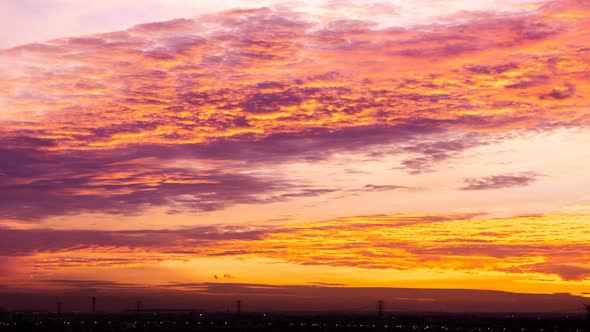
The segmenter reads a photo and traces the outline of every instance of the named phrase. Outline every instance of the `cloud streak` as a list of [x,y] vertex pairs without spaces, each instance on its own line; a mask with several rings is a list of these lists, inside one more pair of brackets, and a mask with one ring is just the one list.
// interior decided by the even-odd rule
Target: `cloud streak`
[[525,172],[518,174],[507,174],[488,176],[480,178],[465,178],[463,181],[466,185],[459,189],[468,191],[481,190],[486,190],[529,186],[535,182],[536,182],[540,174],[533,172]]

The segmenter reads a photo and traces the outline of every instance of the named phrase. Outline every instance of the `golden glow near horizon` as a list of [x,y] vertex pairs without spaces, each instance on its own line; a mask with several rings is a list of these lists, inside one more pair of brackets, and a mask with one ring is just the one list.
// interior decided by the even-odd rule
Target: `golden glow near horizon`
[[[105,281],[96,287],[109,288],[108,282],[151,290],[194,290],[208,283],[365,287],[462,288],[529,293],[569,293],[580,297],[590,293],[590,204],[589,198],[590,136],[590,6],[576,1],[503,1],[502,9],[485,0],[477,6],[451,2],[445,10],[428,1],[416,1],[413,7],[396,1],[358,4],[351,2],[287,3],[209,13],[190,18],[137,25],[126,30],[58,39],[0,50],[0,255],[5,263],[0,269],[0,280],[18,290],[50,290],[61,285],[50,280]],[[420,12],[432,22],[419,21]]]
[[[267,225],[201,227],[174,231],[41,231],[27,235],[31,244],[45,238],[46,245],[32,244],[22,266],[13,273],[30,275],[31,279],[15,283],[15,287],[46,285],[45,280],[92,279],[92,275],[107,274],[114,282],[153,288],[174,287],[168,284],[172,275],[180,290],[183,283],[199,280],[203,282],[218,282],[213,276],[226,276],[220,281],[253,284],[263,282],[269,285],[304,285],[316,282],[353,287],[377,286],[427,288],[467,288],[536,293],[569,292],[576,295],[584,295],[590,290],[587,245],[590,239],[588,228],[590,220],[587,216],[571,215],[524,216],[512,218],[481,219],[469,214],[437,215],[439,214],[353,217],[310,223],[285,224],[281,226]],[[135,271],[149,271],[138,283]]]

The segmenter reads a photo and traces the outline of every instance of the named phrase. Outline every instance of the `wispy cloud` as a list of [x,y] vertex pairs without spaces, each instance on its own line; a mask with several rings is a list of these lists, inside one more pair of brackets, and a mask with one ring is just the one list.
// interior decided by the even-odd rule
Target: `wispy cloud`
[[538,177],[542,176],[541,174],[533,172],[525,172],[518,174],[505,174],[482,177],[483,178],[465,178],[464,180],[465,186],[460,189],[469,191],[474,190],[486,190],[506,188],[521,187],[528,186],[537,181]]

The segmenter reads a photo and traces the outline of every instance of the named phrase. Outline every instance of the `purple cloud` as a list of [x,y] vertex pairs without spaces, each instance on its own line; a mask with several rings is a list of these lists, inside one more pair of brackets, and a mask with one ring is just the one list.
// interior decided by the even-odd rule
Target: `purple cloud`
[[[575,91],[583,86],[575,81],[586,74],[582,68],[574,74],[555,65],[558,56],[544,50],[545,41],[575,31],[575,21],[547,22],[543,9],[537,14],[470,13],[464,21],[419,28],[382,27],[370,21],[349,20],[327,21],[320,25],[287,6],[228,11],[191,20],[181,19],[140,25],[125,31],[62,39],[1,50],[0,57],[10,76],[2,82],[0,96],[9,113],[19,116],[3,118],[0,130],[0,217],[27,221],[86,212],[125,214],[141,213],[152,207],[170,206],[170,213],[220,210],[236,204],[250,204],[322,194],[339,188],[307,188],[308,183],[292,183],[280,178],[266,178],[238,171],[220,161],[250,170],[295,160],[312,163],[330,158],[335,153],[352,152],[375,158],[395,154],[404,156],[400,165],[391,165],[413,174],[432,171],[452,163],[466,151],[479,146],[495,144],[523,132],[586,125],[590,122],[584,111],[553,112],[576,100]],[[176,160],[217,161],[207,172],[171,166]],[[578,52],[585,47],[583,38],[564,51],[579,63],[587,63],[588,52]],[[501,182],[509,183],[510,179],[495,178],[474,180],[464,190]],[[395,15],[395,8],[382,4],[364,6],[349,5],[363,12],[386,10]],[[480,104],[490,109],[506,107],[523,110],[515,115],[477,110]],[[472,58],[485,59],[489,54],[506,60],[495,63],[475,63]],[[123,166],[139,159],[151,159],[150,163]],[[409,74],[405,68],[417,69],[423,80]],[[21,122],[31,109],[41,111]],[[384,79],[383,68],[394,69]],[[452,68],[444,64],[452,61],[458,64]],[[491,84],[499,80],[506,85]]]
[[542,176],[541,174],[533,172],[525,172],[518,174],[506,174],[490,176],[479,178],[465,178],[464,180],[465,186],[459,189],[468,191],[479,190],[486,190],[519,187],[528,186],[537,181],[538,177]]
[[381,191],[387,191],[403,189],[409,189],[409,188],[405,186],[391,185],[378,185],[368,184],[359,190],[362,191],[372,192]]

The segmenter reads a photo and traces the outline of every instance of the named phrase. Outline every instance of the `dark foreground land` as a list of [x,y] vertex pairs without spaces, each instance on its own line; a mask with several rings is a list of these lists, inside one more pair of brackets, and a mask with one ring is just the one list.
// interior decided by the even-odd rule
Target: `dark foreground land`
[[193,312],[165,312],[105,313],[90,314],[86,313],[67,313],[61,314],[37,312],[5,312],[0,315],[0,331],[176,331],[342,331],[375,331],[442,332],[462,331],[470,332],[589,332],[587,319],[581,315],[557,314],[553,315],[467,314],[387,314],[382,317],[358,314],[310,314],[306,315],[266,314],[243,314],[239,315],[223,313],[218,314]]

